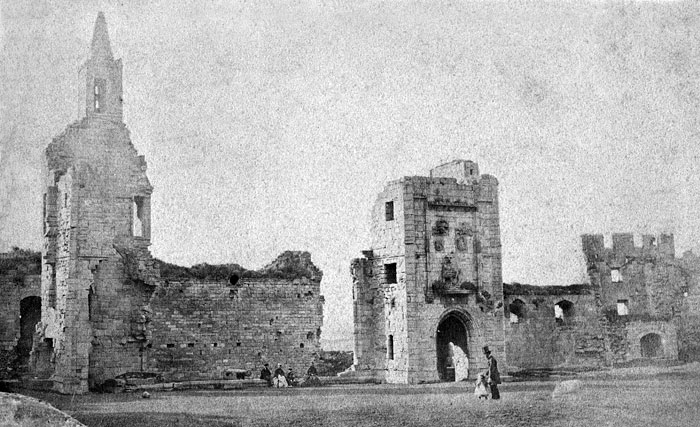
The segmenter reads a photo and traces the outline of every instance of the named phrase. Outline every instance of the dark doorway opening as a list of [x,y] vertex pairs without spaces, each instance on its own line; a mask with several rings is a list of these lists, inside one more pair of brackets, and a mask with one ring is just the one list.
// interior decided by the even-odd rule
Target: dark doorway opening
[[459,364],[450,348],[450,343],[459,348],[458,351],[465,354],[463,357],[468,357],[468,328],[464,320],[456,314],[449,314],[439,323],[436,335],[437,365],[439,379],[446,382],[451,381],[455,381],[455,366]]
[[34,333],[36,324],[41,320],[41,298],[36,296],[31,296],[25,298],[20,301],[20,337],[17,345],[18,363],[21,365],[27,365],[32,347]]
[[641,351],[641,356],[644,358],[652,358],[659,357],[663,356],[663,352],[662,341],[660,335],[654,333],[650,333],[642,337],[640,341]]

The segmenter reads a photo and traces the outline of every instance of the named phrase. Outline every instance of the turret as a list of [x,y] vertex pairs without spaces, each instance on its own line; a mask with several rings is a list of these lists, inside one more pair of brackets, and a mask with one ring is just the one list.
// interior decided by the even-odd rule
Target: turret
[[89,57],[84,67],[86,80],[85,90],[86,116],[91,119],[96,118],[122,123],[122,65],[121,60],[114,60],[110,44],[109,35],[104,15],[101,11],[96,19]]

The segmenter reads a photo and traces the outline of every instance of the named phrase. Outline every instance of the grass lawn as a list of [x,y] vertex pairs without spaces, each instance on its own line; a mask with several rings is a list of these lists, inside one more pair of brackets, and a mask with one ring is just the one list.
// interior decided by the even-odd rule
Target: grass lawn
[[257,389],[230,391],[198,391],[154,393],[150,399],[142,399],[139,394],[93,394],[82,396],[66,396],[35,392],[27,393],[51,403],[89,426],[382,426],[441,426],[445,425],[491,427],[502,426],[664,426],[700,426],[700,366],[696,364],[664,369],[632,369],[590,374],[575,381],[535,381],[502,384],[502,401],[479,401],[473,396],[471,383],[408,386],[400,385],[366,385],[301,389]]

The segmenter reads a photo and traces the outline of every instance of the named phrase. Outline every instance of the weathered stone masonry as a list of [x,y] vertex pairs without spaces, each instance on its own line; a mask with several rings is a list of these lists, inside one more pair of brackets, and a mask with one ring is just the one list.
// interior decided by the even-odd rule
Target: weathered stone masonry
[[[377,199],[372,214],[372,249],[362,253],[366,256],[352,261],[355,327],[355,369],[393,383],[409,383],[455,379],[461,379],[454,369],[458,358],[466,358],[460,364],[470,366],[469,373],[485,367],[481,348],[488,344],[505,369],[503,312],[502,308],[501,253],[498,211],[497,180],[489,175],[480,175],[476,163],[459,159],[431,170],[431,177],[408,177],[389,183]],[[458,347],[452,353],[449,343]]]
[[194,281],[167,281],[156,290],[150,304],[152,312],[150,327],[152,331],[147,370],[153,372],[161,372],[165,378],[173,380],[210,378],[214,379],[227,378],[231,372],[244,370],[256,373],[264,363],[282,363],[286,369],[293,367],[299,372],[304,372],[320,351],[320,339],[323,300],[319,296],[321,280],[256,278],[240,280],[234,287],[227,281],[212,282]]
[[643,235],[636,246],[633,234],[612,234],[612,246],[606,248],[603,235],[583,235],[582,242],[591,284],[559,287],[539,287],[523,285],[505,285],[506,337],[508,363],[512,370],[529,369],[589,368],[621,364],[638,359],[661,359],[690,361],[700,359],[700,292],[697,281],[700,270],[697,257],[688,251],[681,259],[676,258],[672,235]]
[[158,274],[147,248],[150,244],[150,196],[152,188],[146,176],[146,161],[135,150],[122,119],[121,61],[113,59],[104,18],[101,13],[96,22],[90,57],[85,65],[85,83],[86,117],[70,126],[49,145],[46,151],[47,166],[44,199],[44,220],[45,242],[42,263],[42,310],[41,335],[35,346],[34,364],[45,366],[46,360],[50,362],[56,389],[62,392],[84,392],[92,384],[114,376],[126,370],[138,370],[140,366],[139,352],[144,343],[131,334],[133,323],[153,291]]
[[[355,332],[355,370],[394,383],[460,379],[484,368],[480,346],[490,345],[504,370],[561,369],[590,369],[619,364],[638,359],[700,360],[700,289],[698,285],[699,261],[691,252],[676,260],[672,235],[642,236],[641,243],[635,247],[633,234],[614,234],[611,248],[605,247],[603,235],[583,235],[582,242],[591,284],[547,287],[500,283],[501,266],[496,179],[479,173],[476,163],[460,160],[433,169],[430,177],[408,177],[389,183],[378,197],[372,213],[372,246],[352,263]],[[468,359],[469,371],[460,370],[460,357]]]
[[14,376],[17,372],[25,369],[31,348],[36,323],[39,321],[41,304],[40,295],[41,290],[40,281],[40,257],[37,253],[15,249],[11,252],[0,254],[0,378]]
[[673,235],[663,234],[659,236],[643,235],[641,245],[635,245],[633,234],[612,234],[612,248],[605,247],[603,235],[583,235],[582,240],[591,283],[600,289],[601,322],[606,330],[606,347],[608,363],[615,363],[642,357],[662,357],[672,359],[685,359],[696,358],[697,342],[685,332],[697,328],[697,313],[692,307],[697,290],[697,277],[694,273],[692,264],[675,258]]
[[96,21],[90,56],[84,68],[86,81],[86,117],[70,126],[49,145],[46,151],[46,181],[44,197],[44,248],[42,254],[41,299],[41,319],[33,344],[30,365],[35,375],[52,378],[56,391],[64,393],[81,393],[123,373],[149,370],[169,379],[222,378],[232,371],[252,370],[265,361],[293,364],[301,370],[317,357],[322,319],[321,272],[312,264],[308,253],[286,252],[262,271],[252,272],[238,267],[224,278],[190,277],[186,268],[171,266],[185,277],[160,277],[160,263],[150,255],[150,197],[153,189],[147,178],[145,159],[136,152],[122,118],[122,62],[113,59],[104,17],[101,13]]
[[513,371],[539,369],[566,368],[597,368],[605,365],[604,331],[600,322],[600,312],[595,289],[592,285],[554,286],[545,287],[515,284],[504,284],[506,338],[506,352],[509,368]]

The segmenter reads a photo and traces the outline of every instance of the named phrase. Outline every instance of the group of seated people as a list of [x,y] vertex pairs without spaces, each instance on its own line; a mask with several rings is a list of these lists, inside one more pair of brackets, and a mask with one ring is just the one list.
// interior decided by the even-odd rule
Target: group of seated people
[[[290,387],[299,386],[300,382],[291,366],[286,374],[279,362],[273,374],[269,368],[269,364],[265,363],[260,375],[260,379],[265,380],[270,387]],[[311,365],[307,371],[307,376],[301,381],[317,380],[317,370],[312,361]]]

